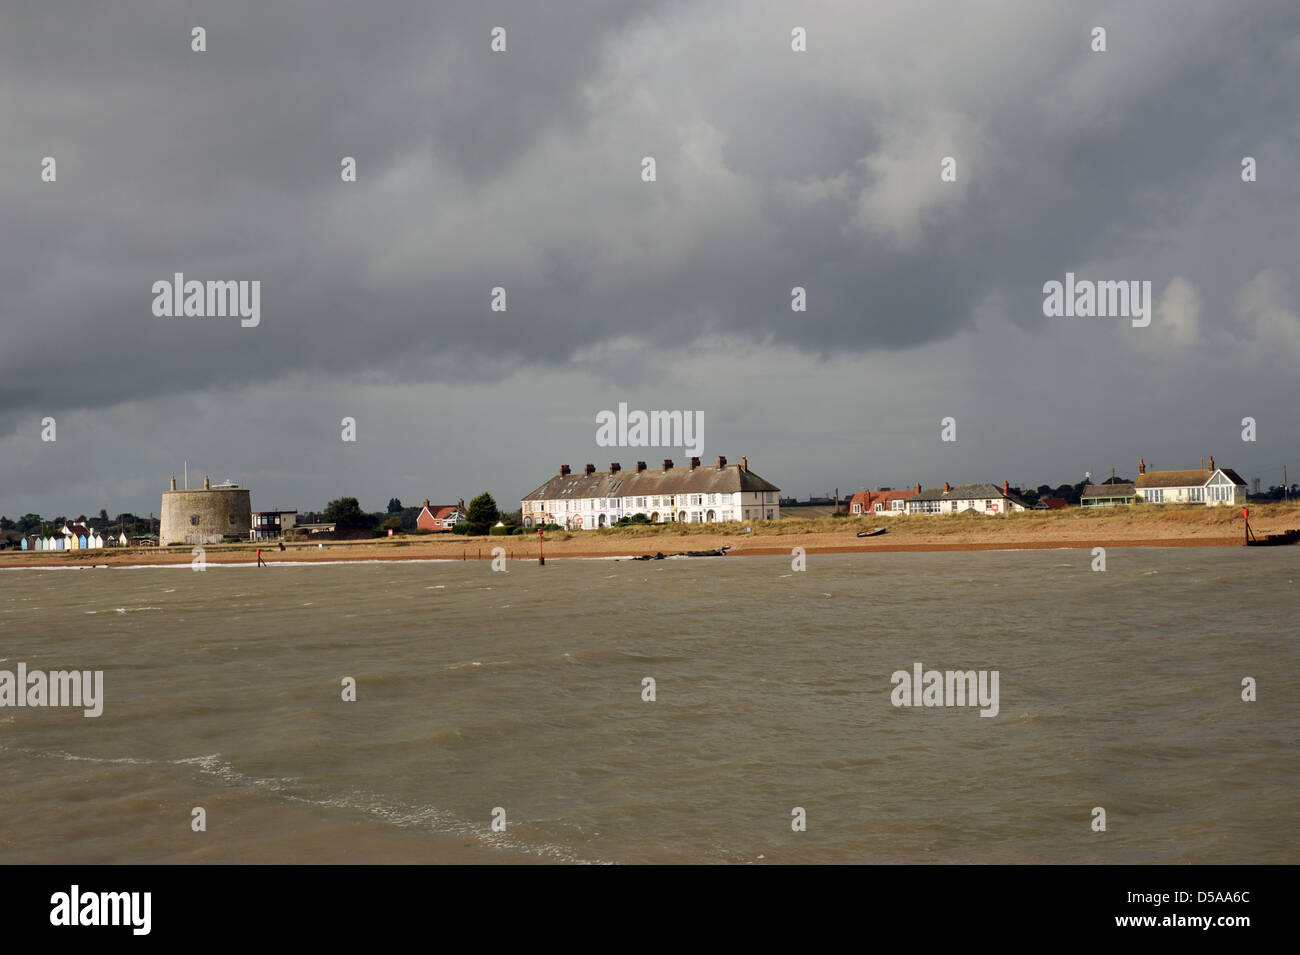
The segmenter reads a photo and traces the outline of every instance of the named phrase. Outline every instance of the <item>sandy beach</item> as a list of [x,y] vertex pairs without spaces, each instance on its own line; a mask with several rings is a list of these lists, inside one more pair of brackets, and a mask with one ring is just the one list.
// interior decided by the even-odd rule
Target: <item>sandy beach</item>
[[[1107,547],[1241,547],[1246,533],[1240,512],[1234,508],[1136,506],[1117,508],[1083,508],[992,517],[978,515],[818,518],[789,517],[775,522],[755,522],[747,533],[744,524],[644,526],[593,531],[548,531],[543,538],[543,554],[549,558],[603,558],[665,554],[729,547],[728,556],[781,555],[801,546],[807,554],[968,551]],[[206,546],[204,558],[209,564],[240,564],[254,561],[259,546],[266,561],[469,560],[492,559],[494,547],[505,548],[507,559],[536,559],[539,547],[535,532],[524,535],[471,537],[451,534],[422,534],[349,541],[293,541],[281,552],[275,542]],[[0,551],[0,568],[102,566],[117,567],[191,563],[194,558],[188,545],[163,548],[109,548],[92,551],[48,552]],[[1300,526],[1300,503],[1252,505],[1251,526],[1258,537]],[[884,525],[887,533],[871,538],[857,538],[857,531]]]

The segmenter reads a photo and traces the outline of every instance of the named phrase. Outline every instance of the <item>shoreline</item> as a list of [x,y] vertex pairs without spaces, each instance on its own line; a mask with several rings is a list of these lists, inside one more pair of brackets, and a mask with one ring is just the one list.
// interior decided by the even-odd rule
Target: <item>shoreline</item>
[[[970,514],[947,516],[911,515],[896,516],[792,517],[757,523],[643,525],[583,531],[546,531],[541,550],[547,559],[625,559],[729,548],[728,556],[791,556],[796,546],[808,555],[967,552],[1105,548],[1242,547],[1246,530],[1239,511],[1233,508],[1136,506],[1132,508],[1082,508],[991,517]],[[284,542],[270,541],[207,545],[203,550],[205,565],[255,565],[259,547],[267,564],[346,563],[350,562],[490,560],[503,549],[507,561],[537,560],[538,536],[530,534],[471,537],[449,533],[321,541],[309,539]],[[191,566],[195,558],[191,544],[166,547],[107,548],[91,551],[0,551],[0,569]],[[1255,505],[1251,510],[1251,526],[1258,537],[1300,526],[1300,502]],[[884,525],[886,533],[859,539],[856,532]]]
[[[544,553],[548,560],[584,559],[629,560],[663,553],[665,558],[679,558],[683,551],[729,546],[727,557],[790,556],[797,545],[808,555],[836,555],[912,553],[948,553],[1041,550],[1080,550],[1126,548],[1243,547],[1242,539],[1234,537],[1194,537],[1131,539],[966,541],[948,542],[941,541],[857,543],[806,543],[792,533],[790,544],[781,547],[764,540],[751,546],[740,544],[663,545],[640,541],[631,546],[608,546],[597,549],[562,546],[568,542],[546,542]],[[484,542],[485,546],[463,548],[461,554],[395,553],[391,544],[365,542],[334,542],[324,548],[291,548],[262,555],[266,565],[301,566],[329,564],[404,562],[438,563],[491,560],[493,547],[505,547],[508,562],[536,560],[536,546]],[[137,548],[131,553],[97,552],[87,560],[78,551],[55,554],[0,554],[0,571],[31,569],[161,569],[190,566],[193,559],[188,551],[141,553]],[[204,560],[208,566],[256,567],[255,551],[210,551]],[[363,553],[382,548],[385,552]]]

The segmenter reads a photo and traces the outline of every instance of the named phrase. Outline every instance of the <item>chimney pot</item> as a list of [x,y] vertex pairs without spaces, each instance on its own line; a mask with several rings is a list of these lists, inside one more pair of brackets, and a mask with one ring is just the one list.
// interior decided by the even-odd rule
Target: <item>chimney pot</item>
[[725,456],[718,456],[717,461],[717,466],[719,470],[726,466],[726,460]]
[[921,493],[922,487],[921,489],[921,484],[918,482],[915,486],[915,491],[917,494]]
[[949,482],[945,481],[944,484],[944,491],[945,493],[950,491],[951,490]]
[[690,458],[690,468],[692,471],[699,467],[700,463],[700,458],[694,456]]
[[566,464],[562,464],[560,470],[561,476],[568,475],[571,473],[570,466]]
[[663,470],[666,471],[670,470],[673,466],[673,462],[672,459],[663,459]]
[[207,475],[205,475],[204,482],[204,489],[207,490],[211,488],[210,481],[210,477]]
[[646,461],[636,461],[636,471],[639,473],[646,470]]
[[1145,466],[1144,459],[1140,457],[1139,462],[1139,474],[1145,474]]
[[1004,480],[1002,490],[1003,495],[1006,496],[1009,492],[1009,482],[1006,480]]
[[176,489],[176,478],[172,474],[170,482],[170,490],[175,491]]
[[619,462],[611,462],[610,467],[610,474],[617,473],[621,470],[621,466]]
[[1211,456],[1209,457],[1208,470],[1212,472],[1215,470],[1214,458]]
[[585,472],[588,476],[595,472],[595,466],[591,463],[587,463],[585,467]]
[[747,461],[747,457],[742,456],[740,466],[740,470],[748,472]]

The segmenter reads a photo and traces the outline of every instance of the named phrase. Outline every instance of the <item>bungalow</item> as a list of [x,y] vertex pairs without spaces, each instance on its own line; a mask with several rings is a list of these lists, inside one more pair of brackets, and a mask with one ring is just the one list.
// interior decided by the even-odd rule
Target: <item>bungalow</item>
[[907,499],[913,497],[918,493],[915,489],[895,490],[883,488],[874,492],[864,490],[853,495],[848,504],[849,513],[853,515],[871,514],[889,516],[904,513]]
[[1097,506],[1124,506],[1133,504],[1135,495],[1135,484],[1131,482],[1116,482],[1097,485],[1087,484],[1080,496],[1080,505],[1084,507]]
[[445,505],[441,506],[431,505],[429,499],[425,499],[420,513],[417,517],[416,524],[418,530],[437,532],[451,532],[456,525],[466,522],[466,515],[464,502],[461,498],[456,505]]
[[1135,492],[1137,499],[1146,503],[1163,504],[1203,504],[1207,506],[1230,505],[1246,504],[1247,484],[1233,469],[1217,469],[1211,456],[1205,469],[1146,472],[1144,459],[1140,459]]
[[952,487],[946,481],[943,487],[922,491],[919,484],[915,494],[905,502],[907,514],[954,514],[969,511],[982,514],[1001,515],[1029,510],[1029,505],[1009,493],[1009,483],[1005,481],[1001,488],[989,482],[979,482]]

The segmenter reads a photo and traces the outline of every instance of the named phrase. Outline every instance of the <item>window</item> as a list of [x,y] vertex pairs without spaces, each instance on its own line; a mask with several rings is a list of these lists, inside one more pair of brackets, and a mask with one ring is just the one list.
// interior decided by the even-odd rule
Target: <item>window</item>
[[766,492],[765,497],[765,503],[773,503],[774,499],[774,492]]
[[[1194,487],[1189,489],[1189,501],[1194,502],[1203,502],[1205,489],[1202,487]],[[1211,489],[1212,496],[1215,489]]]
[[905,501],[901,500],[896,500],[891,502],[891,510],[898,512],[905,510]]
[[190,522],[192,526],[197,526],[199,523],[199,515],[190,515]]
[[231,514],[228,519],[231,526],[235,525],[236,519],[235,515]]
[[1149,502],[1158,504],[1163,503],[1163,489],[1152,489],[1147,492],[1147,499]]

